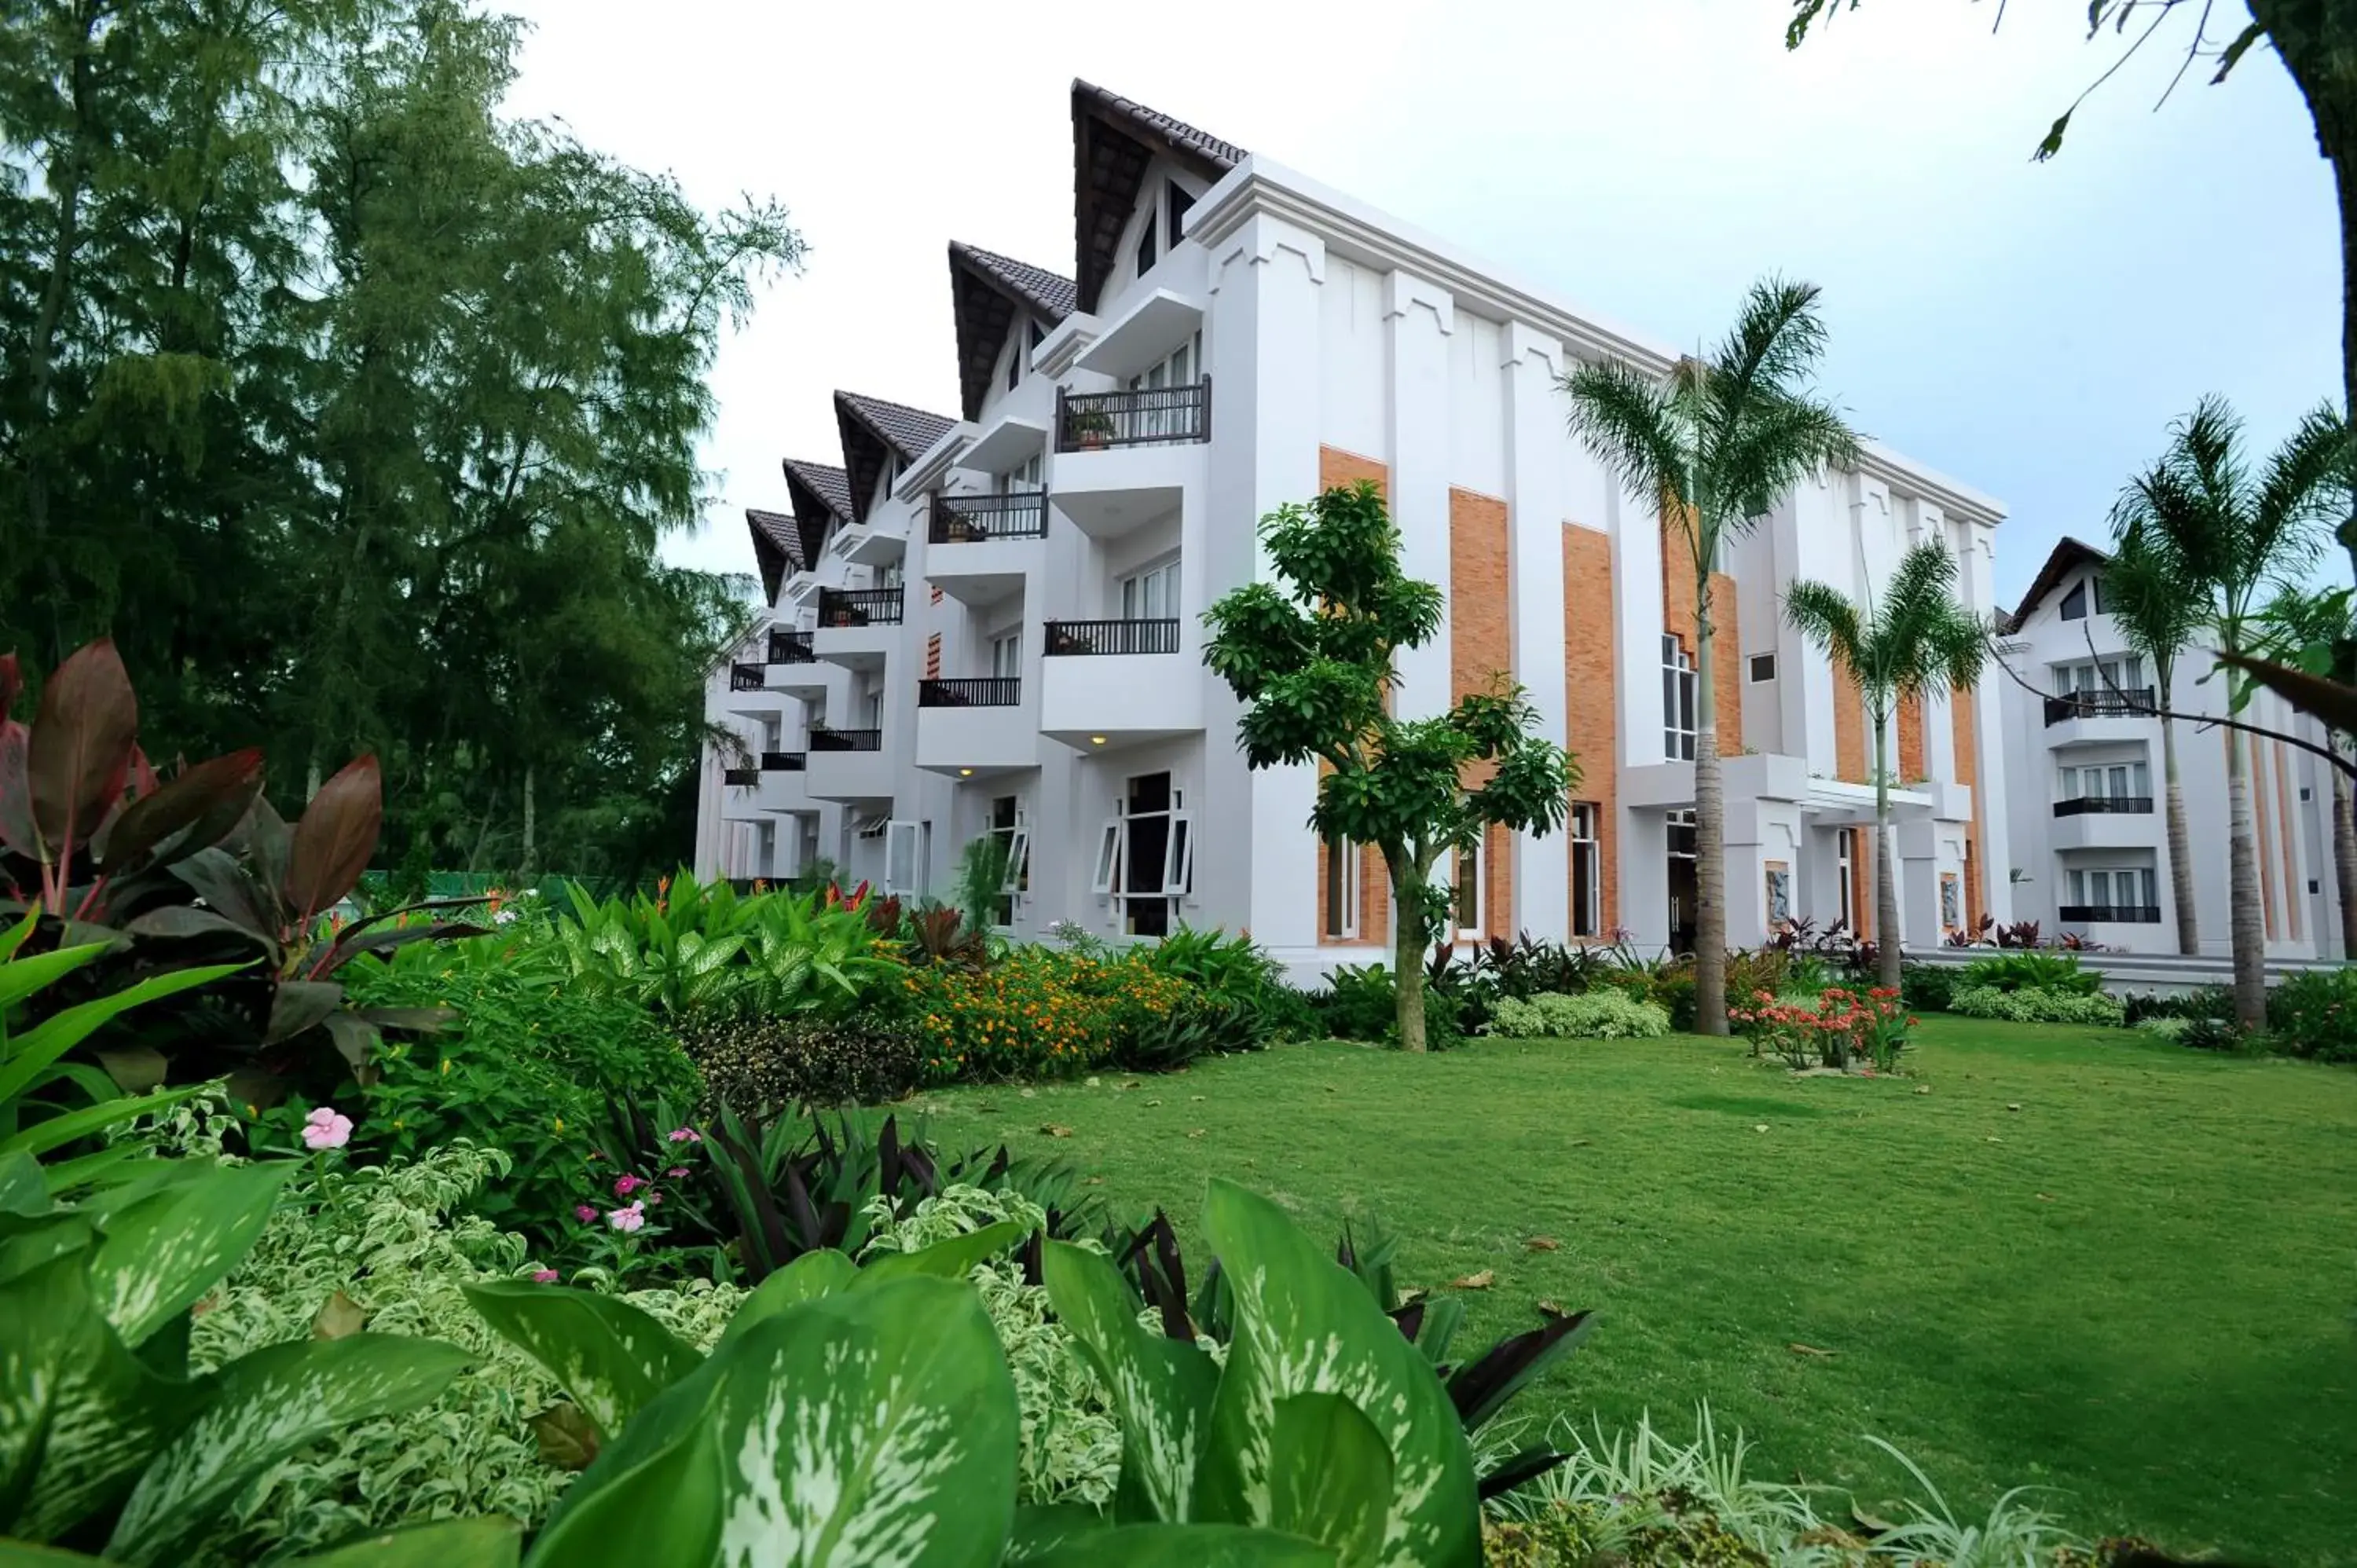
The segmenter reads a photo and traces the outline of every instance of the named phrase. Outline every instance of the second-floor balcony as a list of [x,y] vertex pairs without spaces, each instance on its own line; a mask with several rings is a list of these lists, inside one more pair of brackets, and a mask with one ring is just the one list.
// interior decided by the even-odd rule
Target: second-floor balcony
[[1019,676],[924,680],[918,684],[915,765],[920,768],[962,779],[986,779],[1039,766],[1036,703]]
[[2097,718],[2131,718],[2149,715],[2155,707],[2155,690],[2148,686],[2117,691],[2104,690],[2049,696],[2043,701],[2044,722],[2049,727],[2076,719]]
[[1190,488],[1200,496],[1207,479],[1211,390],[1208,379],[1175,386],[1096,393],[1060,393],[1057,414],[1057,453],[1049,472],[1055,508],[1079,530],[1098,540],[1112,540],[1178,512]]
[[890,650],[898,645],[904,611],[903,589],[899,585],[884,588],[847,589],[831,588],[821,591],[817,628],[813,636],[813,652],[818,659],[854,669],[880,669]]
[[1051,657],[1151,655],[1178,653],[1180,644],[1180,622],[1176,618],[1131,619],[1052,620],[1045,624],[1044,653]]
[[1046,492],[1029,491],[936,496],[931,503],[928,539],[933,544],[978,543],[996,540],[1043,538],[1048,531]]
[[883,731],[879,728],[839,729],[823,725],[813,725],[809,733],[808,750],[813,753],[875,752],[882,749]]
[[732,664],[730,674],[730,688],[732,692],[759,692],[767,687],[767,674],[764,664],[740,661]]
[[2052,814],[2058,818],[2092,814],[2151,814],[2154,810],[2154,799],[2148,796],[2095,795],[2057,800],[2052,807]]
[[805,753],[779,750],[764,750],[759,755],[759,772],[802,772],[806,764]]
[[767,634],[767,663],[773,665],[809,663],[814,660],[811,632],[773,627]]
[[885,743],[885,732],[877,728],[839,729],[814,725],[809,732],[805,762],[808,795],[816,799],[846,801],[889,800],[894,792],[894,769],[900,758]]
[[952,679],[929,679],[919,682],[918,704],[919,708],[1014,707],[1022,702],[1022,682],[1019,676]]
[[1175,618],[1049,621],[1044,628],[1039,727],[1042,734],[1087,753],[1200,732],[1203,726],[1203,674],[1191,660],[1174,658],[1185,650],[1182,622]]
[[820,593],[819,624],[822,629],[900,624],[903,618],[903,588],[897,586],[883,588],[854,589],[824,588]]
[[1060,392],[1057,404],[1056,440],[1058,453],[1089,452],[1118,447],[1205,442],[1211,435],[1211,381],[1208,377],[1174,386],[1088,393]]
[[758,786],[760,780],[760,769],[757,767],[733,767],[724,769],[724,784],[730,788],[752,788]]

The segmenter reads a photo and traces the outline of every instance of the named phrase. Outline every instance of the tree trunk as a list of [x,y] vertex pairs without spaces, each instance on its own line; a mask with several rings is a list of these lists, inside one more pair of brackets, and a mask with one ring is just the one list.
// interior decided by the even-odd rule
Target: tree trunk
[[[522,839],[519,876],[528,878],[534,873],[536,866],[536,768],[528,764],[522,784]],[[761,875],[767,875],[770,868],[764,867]]]
[[1696,740],[1694,780],[1695,832],[1695,1030],[1707,1036],[1728,1034],[1726,1004],[1727,931],[1723,783],[1719,756],[1714,674],[1715,660],[1708,563],[1698,560],[1695,621]]
[[[2194,877],[2179,763],[2173,719],[2165,716],[2160,720],[2163,755],[2165,828],[2179,954],[2195,957],[2200,951],[2199,922],[2194,893]],[[2165,705],[2170,701],[2164,691],[2162,701]]]
[[[2301,70],[2292,72],[2308,96],[2321,150],[2332,165],[2339,211],[2343,268],[2343,318],[2341,342],[2343,366],[2343,412],[2357,433],[2357,147],[2341,147],[2341,115],[2306,79]],[[2357,511],[2341,521],[2336,535],[2357,570]]]
[[2237,1022],[2246,1029],[2263,1028],[2266,1017],[2265,925],[2245,737],[2232,733],[2227,740],[2230,811],[2230,900],[2233,949],[2233,993]]
[[1902,927],[1896,887],[1894,838],[1889,798],[1888,737],[1889,717],[1887,710],[1875,714],[1876,782],[1876,901],[1878,934],[1878,984],[1897,991],[1901,985]]
[[1422,875],[1405,856],[1394,856],[1387,849],[1383,854],[1392,879],[1394,929],[1395,1015],[1401,1049],[1422,1054],[1427,1050],[1421,890],[1417,884]]
[[2336,886],[2340,907],[2342,949],[2341,959],[2345,961],[2357,961],[2357,801],[2353,801],[2349,777],[2336,768],[2331,769],[2332,832]]

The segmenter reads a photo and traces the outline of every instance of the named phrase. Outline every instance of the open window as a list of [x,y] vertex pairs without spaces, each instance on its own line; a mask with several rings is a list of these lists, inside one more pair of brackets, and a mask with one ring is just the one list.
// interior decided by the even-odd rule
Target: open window
[[918,822],[895,820],[887,823],[886,843],[885,892],[890,896],[915,896],[921,892],[923,824]]
[[1329,839],[1325,845],[1323,936],[1331,940],[1350,940],[1358,936],[1361,857],[1358,846],[1346,838]]
[[1169,827],[1165,845],[1162,893],[1166,897],[1178,898],[1188,897],[1191,890],[1192,859],[1191,816],[1185,811],[1173,811],[1169,818]]
[[1482,935],[1481,897],[1481,844],[1478,842],[1453,852],[1453,908],[1454,929],[1458,939],[1479,940]]
[[1100,896],[1114,893],[1121,862],[1121,853],[1124,832],[1122,820],[1115,817],[1106,819],[1103,823],[1092,878],[1092,891]]

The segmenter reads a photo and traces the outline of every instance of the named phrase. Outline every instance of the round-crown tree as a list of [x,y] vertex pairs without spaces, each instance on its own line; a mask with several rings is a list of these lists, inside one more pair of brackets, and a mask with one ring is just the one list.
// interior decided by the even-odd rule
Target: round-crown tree
[[1426,1048],[1423,950],[1445,928],[1451,894],[1431,879],[1443,855],[1473,851],[1492,823],[1540,836],[1562,825],[1577,772],[1566,750],[1531,734],[1537,715],[1521,689],[1503,677],[1438,714],[1408,720],[1394,714],[1395,653],[1427,643],[1439,630],[1444,596],[1437,585],[1407,577],[1400,567],[1400,535],[1376,487],[1366,480],[1280,508],[1262,520],[1260,532],[1275,578],[1233,589],[1207,609],[1205,662],[1247,706],[1238,722],[1238,745],[1252,768],[1324,764],[1309,825],[1326,843],[1373,844],[1383,855],[1395,908],[1396,1020],[1401,1047],[1415,1052]]

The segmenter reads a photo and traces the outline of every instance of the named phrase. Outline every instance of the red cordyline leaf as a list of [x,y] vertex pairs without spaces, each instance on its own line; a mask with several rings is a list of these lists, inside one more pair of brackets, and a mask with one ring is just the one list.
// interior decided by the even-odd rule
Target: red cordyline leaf
[[371,754],[351,762],[323,784],[294,828],[282,892],[286,902],[305,922],[339,900],[356,885],[376,850],[382,816],[381,773],[377,759]]
[[27,767],[33,825],[49,859],[62,863],[70,857],[79,841],[93,833],[122,792],[136,746],[137,708],[128,675],[110,639],[100,639],[69,657],[46,682],[27,746]]
[[22,676],[17,654],[12,651],[0,657],[0,726],[5,726],[14,722],[11,716],[15,703],[22,689]]

